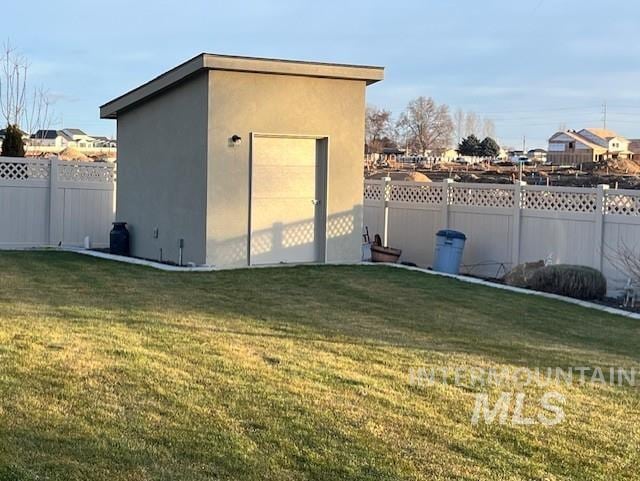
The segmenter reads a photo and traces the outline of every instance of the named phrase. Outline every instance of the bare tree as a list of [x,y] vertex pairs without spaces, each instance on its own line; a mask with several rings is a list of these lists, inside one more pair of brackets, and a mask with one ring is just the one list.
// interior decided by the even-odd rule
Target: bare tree
[[2,56],[0,58],[2,69],[0,73],[0,111],[5,121],[6,125],[18,125],[24,112],[26,100],[26,95],[27,75],[28,65],[25,58],[17,52],[16,48],[8,41],[3,44]]
[[421,96],[409,102],[405,110],[400,116],[397,124],[399,129],[405,136],[410,147],[422,156],[430,149],[448,148],[451,144],[454,127],[447,105],[437,105],[433,99]]
[[455,128],[456,136],[456,144],[460,143],[465,135],[465,124],[466,116],[464,112],[460,107],[455,112],[453,116],[453,120]]
[[496,135],[496,131],[494,121],[488,118],[484,118],[482,122],[482,136],[485,138],[489,137],[490,138],[495,139]]
[[365,140],[368,147],[372,152],[381,152],[384,145],[384,139],[392,136],[391,112],[371,105],[368,105],[366,109],[365,120]]
[[474,135],[477,137],[481,137],[480,126],[480,120],[478,116],[475,112],[467,112],[465,119],[465,137],[468,137],[470,135]]
[[27,132],[33,133],[39,130],[45,130],[49,129],[53,120],[53,114],[52,101],[49,92],[42,87],[33,89],[26,107],[22,125]]
[[630,245],[622,239],[615,248],[608,246],[604,257],[609,261],[616,270],[628,276],[632,283],[636,285],[640,285],[640,250],[634,246]]
[[47,90],[42,87],[30,88],[28,81],[29,62],[10,42],[6,40],[0,54],[0,112],[6,125],[15,125],[24,129],[28,132],[33,132],[38,129],[44,129],[48,127],[52,117],[51,98]]

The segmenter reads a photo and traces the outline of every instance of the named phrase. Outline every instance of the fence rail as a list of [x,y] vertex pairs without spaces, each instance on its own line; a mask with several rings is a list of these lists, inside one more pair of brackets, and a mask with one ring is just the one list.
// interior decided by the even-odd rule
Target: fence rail
[[0,247],[25,247],[71,245],[82,245],[85,237],[89,236],[93,245],[99,247],[108,246],[108,234],[115,211],[115,166],[109,163],[77,162],[60,161],[56,158],[38,159],[0,157]]
[[622,288],[627,279],[627,274],[619,269],[618,259],[622,246],[638,246],[640,255],[640,191],[611,189],[604,185],[593,188],[534,186],[522,184],[489,184],[455,183],[449,180],[439,183],[383,180],[365,180],[364,191],[364,222],[371,233],[380,233],[389,245],[403,249],[402,259],[423,266],[430,266],[433,261],[435,234],[439,229],[448,228],[464,231],[468,238],[463,260],[463,268],[466,272],[486,276],[495,276],[520,263],[548,259],[555,263],[567,263],[591,266],[603,271],[612,291]]

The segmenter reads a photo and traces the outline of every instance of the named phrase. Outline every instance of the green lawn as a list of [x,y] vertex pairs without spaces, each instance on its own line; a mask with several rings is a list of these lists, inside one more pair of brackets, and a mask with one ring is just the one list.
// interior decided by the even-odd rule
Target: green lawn
[[206,273],[169,273],[67,253],[47,252],[0,252],[0,480],[304,480],[479,480],[640,479],[640,387],[572,383],[525,387],[527,413],[539,413],[538,398],[550,388],[565,395],[565,421],[555,426],[471,423],[476,393],[486,391],[494,401],[505,387],[444,384],[422,387],[409,384],[409,369],[421,367],[511,368],[528,367],[611,366],[640,369],[640,322],[545,299],[511,293],[390,267],[344,266],[274,268]]

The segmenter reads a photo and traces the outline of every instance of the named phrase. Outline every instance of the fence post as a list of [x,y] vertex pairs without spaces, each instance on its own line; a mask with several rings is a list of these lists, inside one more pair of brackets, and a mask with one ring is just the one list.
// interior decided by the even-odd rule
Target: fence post
[[511,260],[512,268],[518,265],[520,262],[521,232],[521,216],[523,187],[527,185],[526,182],[521,181],[517,181],[514,186],[514,197],[512,239],[512,256]]
[[441,229],[449,229],[449,208],[450,188],[454,181],[453,179],[448,178],[443,180],[442,185],[442,194],[441,217]]
[[593,267],[601,271],[603,266],[603,258],[605,254],[603,246],[604,240],[605,200],[606,192],[610,186],[602,183],[597,186],[596,204],[594,228],[594,250]]
[[49,192],[49,245],[56,245],[61,239],[60,233],[61,229],[59,228],[62,221],[59,210],[58,199],[58,166],[58,161],[57,157],[51,157],[50,162],[49,181],[50,179]]
[[389,202],[391,187],[391,178],[388,176],[382,178],[381,185],[382,192],[381,199],[382,203],[383,225],[383,235],[382,242],[384,247],[388,247],[388,231],[389,209],[388,202]]

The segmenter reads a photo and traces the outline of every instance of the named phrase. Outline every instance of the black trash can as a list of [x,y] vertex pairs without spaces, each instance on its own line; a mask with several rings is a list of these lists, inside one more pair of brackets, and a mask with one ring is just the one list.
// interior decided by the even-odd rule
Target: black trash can
[[110,253],[115,255],[130,256],[130,235],[125,222],[113,222],[113,227],[110,233]]

